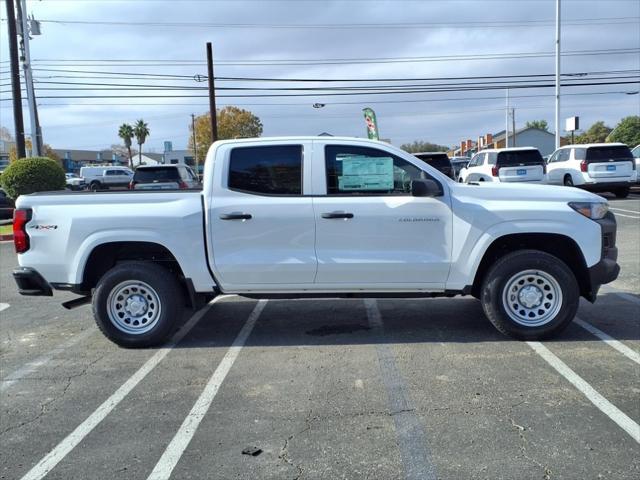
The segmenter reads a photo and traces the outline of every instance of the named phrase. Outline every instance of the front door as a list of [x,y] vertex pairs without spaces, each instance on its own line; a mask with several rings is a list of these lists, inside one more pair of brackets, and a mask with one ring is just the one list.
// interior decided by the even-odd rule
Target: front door
[[428,178],[428,166],[420,167],[417,158],[415,164],[382,149],[347,145],[321,144],[314,147],[318,153],[314,159],[315,172],[325,172],[326,192],[313,198],[317,232],[316,249],[318,261],[316,288],[323,288],[352,290],[358,288],[383,289],[443,288],[448,276],[451,252],[452,217],[447,188],[440,182],[443,189],[442,196],[432,198],[411,196],[411,180]]
[[295,144],[289,145],[236,146],[225,152],[224,168],[216,168],[214,175],[214,193],[209,213],[209,224],[215,272],[224,289],[231,291],[291,289],[300,285],[313,283],[316,271],[315,234],[312,199],[304,196],[303,177],[311,168],[303,168],[305,149],[310,150],[310,143],[306,145]]

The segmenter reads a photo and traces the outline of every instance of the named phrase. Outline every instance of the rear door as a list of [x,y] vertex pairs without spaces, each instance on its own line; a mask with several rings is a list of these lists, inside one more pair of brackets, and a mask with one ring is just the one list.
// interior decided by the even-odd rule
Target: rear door
[[146,167],[137,169],[134,176],[134,188],[144,190],[173,189],[179,189],[180,175],[177,167],[158,166],[156,167]]
[[360,146],[316,142],[314,148],[314,182],[314,186],[320,195],[313,195],[316,226],[316,249],[318,261],[316,288],[339,289],[375,288],[384,289],[442,288],[449,274],[452,227],[452,216],[447,185],[441,183],[442,196],[434,198],[411,196],[411,180],[430,177],[420,166],[421,161],[410,162],[382,149]]
[[607,146],[589,147],[586,152],[587,172],[591,178],[602,180],[608,179],[623,180],[631,180],[634,170],[634,161],[633,156],[629,148],[623,145],[614,145],[612,146]]
[[312,142],[284,144],[275,143],[271,145],[262,143],[258,146],[246,145],[225,145],[218,148],[214,168],[212,196],[209,200],[208,224],[215,272],[224,289],[239,291],[255,290],[270,291],[300,289],[302,284],[313,284],[317,264],[315,250],[315,224],[311,196],[304,196],[310,189]]
[[544,160],[538,150],[523,150],[519,151],[504,151],[498,153],[496,165],[498,169],[498,175],[501,182],[521,182],[542,181],[544,178]]

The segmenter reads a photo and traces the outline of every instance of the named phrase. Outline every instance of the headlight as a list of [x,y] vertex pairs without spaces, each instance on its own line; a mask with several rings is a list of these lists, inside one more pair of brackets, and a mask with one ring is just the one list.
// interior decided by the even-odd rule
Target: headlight
[[591,219],[595,220],[602,219],[607,213],[609,209],[608,203],[604,202],[570,202],[568,205],[577,212]]

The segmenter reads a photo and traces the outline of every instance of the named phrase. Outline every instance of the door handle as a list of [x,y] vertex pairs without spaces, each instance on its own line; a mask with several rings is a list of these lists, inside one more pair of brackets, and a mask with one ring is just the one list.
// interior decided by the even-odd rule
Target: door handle
[[327,219],[350,219],[354,217],[354,213],[349,213],[337,211],[333,212],[329,212],[320,214],[322,218]]
[[220,214],[219,218],[222,220],[248,220],[252,218],[252,214],[233,212],[235,213],[224,214]]

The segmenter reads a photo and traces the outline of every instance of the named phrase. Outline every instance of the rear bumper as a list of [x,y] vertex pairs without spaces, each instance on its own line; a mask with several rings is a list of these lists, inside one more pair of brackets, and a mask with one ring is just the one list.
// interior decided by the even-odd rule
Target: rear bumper
[[18,287],[18,291],[21,295],[32,296],[52,296],[53,294],[51,285],[34,269],[29,267],[19,267],[13,271],[13,276]]
[[594,265],[588,268],[591,291],[587,299],[594,302],[601,285],[609,283],[617,279],[621,267],[617,264],[618,250],[615,245],[616,239],[616,229],[617,227],[614,215],[609,212],[604,218],[598,221],[601,227],[602,233],[602,253],[601,260]]
[[632,186],[636,184],[636,180],[626,179],[622,179],[618,181],[614,181],[610,180],[598,182],[592,179],[586,182],[582,185],[579,186],[585,190],[594,191],[610,191]]

